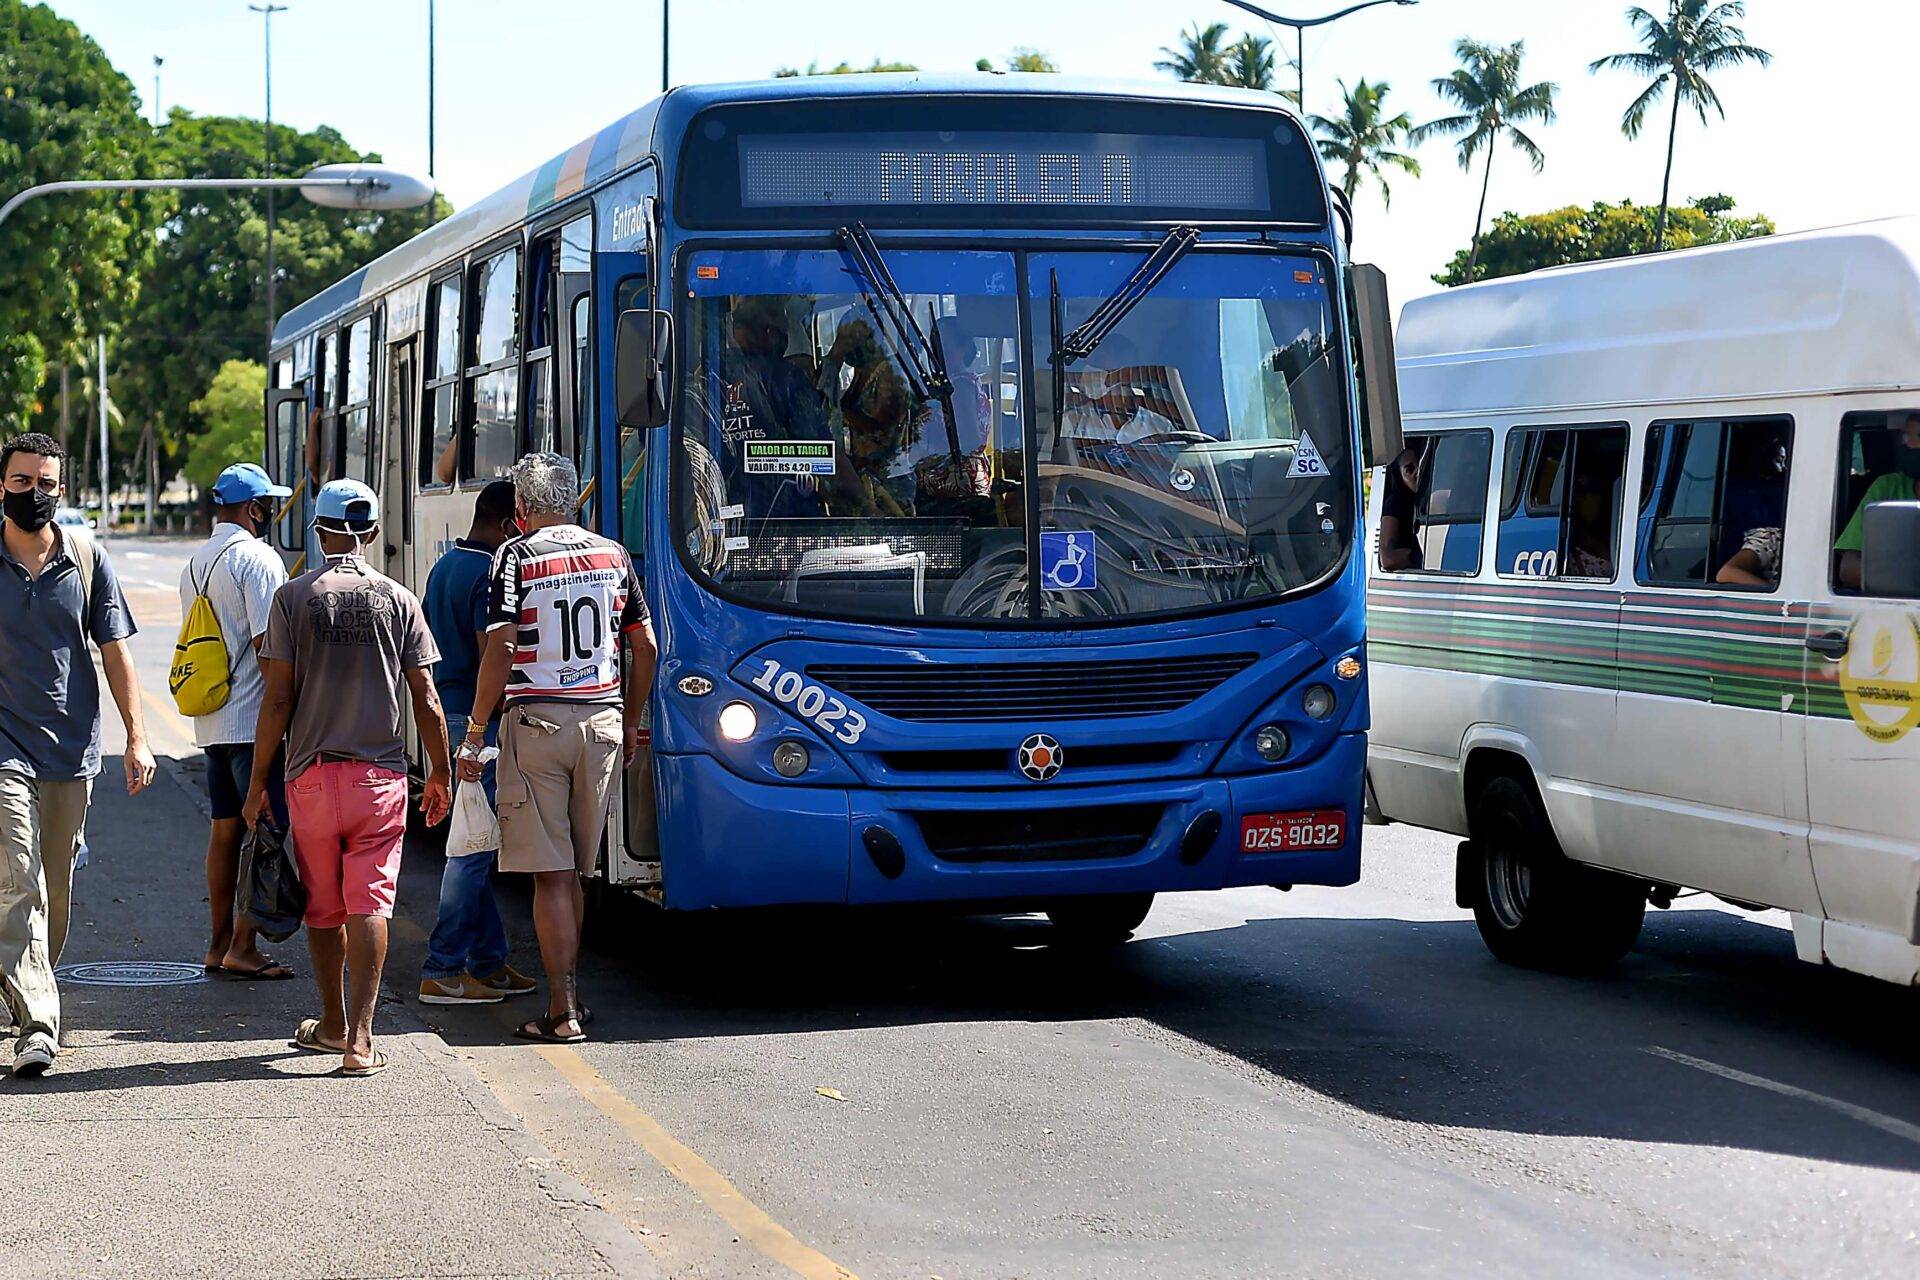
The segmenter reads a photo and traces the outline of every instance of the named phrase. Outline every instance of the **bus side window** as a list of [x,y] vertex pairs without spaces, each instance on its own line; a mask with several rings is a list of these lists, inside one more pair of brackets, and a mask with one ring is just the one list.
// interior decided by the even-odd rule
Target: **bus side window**
[[318,345],[313,384],[314,400],[307,432],[304,469],[314,490],[328,481],[338,477],[339,451],[337,442],[339,427],[338,409],[340,404],[341,380],[339,365],[339,336],[337,331],[323,335]]
[[462,480],[490,479],[505,472],[515,461],[518,436],[517,355],[517,314],[519,307],[520,250],[515,246],[478,262],[471,268],[468,293],[470,338],[464,407],[471,435],[463,446]]
[[354,322],[346,332],[342,411],[343,431],[342,469],[345,476],[373,486],[376,478],[375,457],[377,453],[376,431],[371,417],[373,316],[367,315]]
[[[636,559],[644,554],[645,474],[649,433],[623,426],[620,430],[619,475],[619,538]],[[649,305],[647,278],[642,275],[622,278],[615,290],[615,314],[628,309],[643,308]]]
[[526,451],[570,453],[558,437],[554,388],[556,348],[554,306],[557,236],[549,235],[534,241],[529,257],[525,306],[520,310],[524,326],[522,346],[525,353],[522,376],[522,401],[526,407]]
[[1515,429],[1508,434],[1506,481],[1495,568],[1501,576],[1612,581],[1616,575],[1628,432],[1623,425]]
[[1792,435],[1792,419],[1779,418],[1673,421],[1652,424],[1647,435],[1637,580],[1644,585],[1713,589],[1774,589],[1779,583]]
[[1406,437],[1406,449],[1382,477],[1387,489],[1383,498],[1380,540],[1380,563],[1382,570],[1466,575],[1477,574],[1481,563],[1486,499],[1492,448],[1492,432],[1488,429]]
[[427,407],[421,422],[423,440],[419,458],[420,484],[424,489],[452,484],[457,476],[457,459],[454,447],[461,374],[460,339],[461,282],[457,275],[435,282],[428,312],[429,333],[425,389]]

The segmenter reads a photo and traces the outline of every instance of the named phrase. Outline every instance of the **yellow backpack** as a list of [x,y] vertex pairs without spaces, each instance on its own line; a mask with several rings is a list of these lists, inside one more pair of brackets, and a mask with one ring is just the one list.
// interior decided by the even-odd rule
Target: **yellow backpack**
[[224,548],[209,567],[205,583],[195,584],[195,597],[180,627],[168,684],[180,713],[191,718],[211,714],[226,705],[231,691],[231,674],[226,643],[212,602],[207,592],[219,562],[237,541]]

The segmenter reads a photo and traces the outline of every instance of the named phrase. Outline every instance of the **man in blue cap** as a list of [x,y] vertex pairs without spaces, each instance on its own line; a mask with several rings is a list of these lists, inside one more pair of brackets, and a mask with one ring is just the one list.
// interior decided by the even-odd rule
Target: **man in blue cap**
[[[253,771],[254,737],[264,688],[257,655],[266,631],[274,595],[288,579],[280,558],[264,541],[280,501],[292,496],[289,488],[274,484],[260,465],[239,462],[223,470],[211,488],[216,520],[211,536],[183,568],[179,588],[183,616],[190,612],[195,598],[204,594],[210,600],[224,644],[230,683],[224,706],[193,718],[195,741],[206,757],[211,829],[206,864],[212,930],[204,961],[207,973],[251,980],[292,978],[292,970],[259,953],[254,930],[235,916],[237,873],[245,827],[240,814]],[[269,789],[282,827],[286,821],[279,760],[270,761]]]
[[384,1070],[389,1059],[373,1044],[372,1021],[387,945],[406,824],[408,757],[402,730],[402,690],[406,690],[429,768],[419,803],[429,826],[444,820],[450,802],[450,763],[445,721],[430,672],[440,655],[417,597],[367,563],[363,549],[378,536],[379,499],[364,483],[342,478],[323,485],[315,497],[313,522],[325,560],[320,567],[284,585],[275,597],[260,654],[265,687],[244,821],[254,827],[268,808],[269,759],[285,738],[287,798],[294,854],[308,898],[304,919],[322,1008],[294,1034],[298,1049],[341,1055],[340,1075],[365,1078]]

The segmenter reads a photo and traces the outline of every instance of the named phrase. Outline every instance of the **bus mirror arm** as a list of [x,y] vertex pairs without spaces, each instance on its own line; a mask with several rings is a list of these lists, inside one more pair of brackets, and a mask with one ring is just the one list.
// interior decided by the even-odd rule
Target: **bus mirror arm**
[[1920,502],[1910,501],[1877,502],[1867,508],[1863,523],[1861,565],[1861,582],[1864,595],[1903,598],[1920,597]]
[[617,326],[614,373],[617,419],[621,427],[648,429],[665,424],[671,399],[672,338],[670,313],[648,309],[630,309],[622,312]]
[[1354,264],[1351,269],[1351,307],[1356,338],[1366,465],[1371,469],[1391,462],[1404,448],[1391,311],[1385,274],[1375,265]]

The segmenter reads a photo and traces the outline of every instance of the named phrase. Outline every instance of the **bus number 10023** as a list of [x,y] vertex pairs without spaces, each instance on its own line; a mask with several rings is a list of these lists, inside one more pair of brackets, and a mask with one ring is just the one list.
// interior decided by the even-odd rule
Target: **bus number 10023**
[[814,723],[824,732],[850,746],[858,742],[868,724],[863,715],[796,672],[782,668],[777,662],[762,658],[763,671],[749,683],[789,707],[798,715]]

